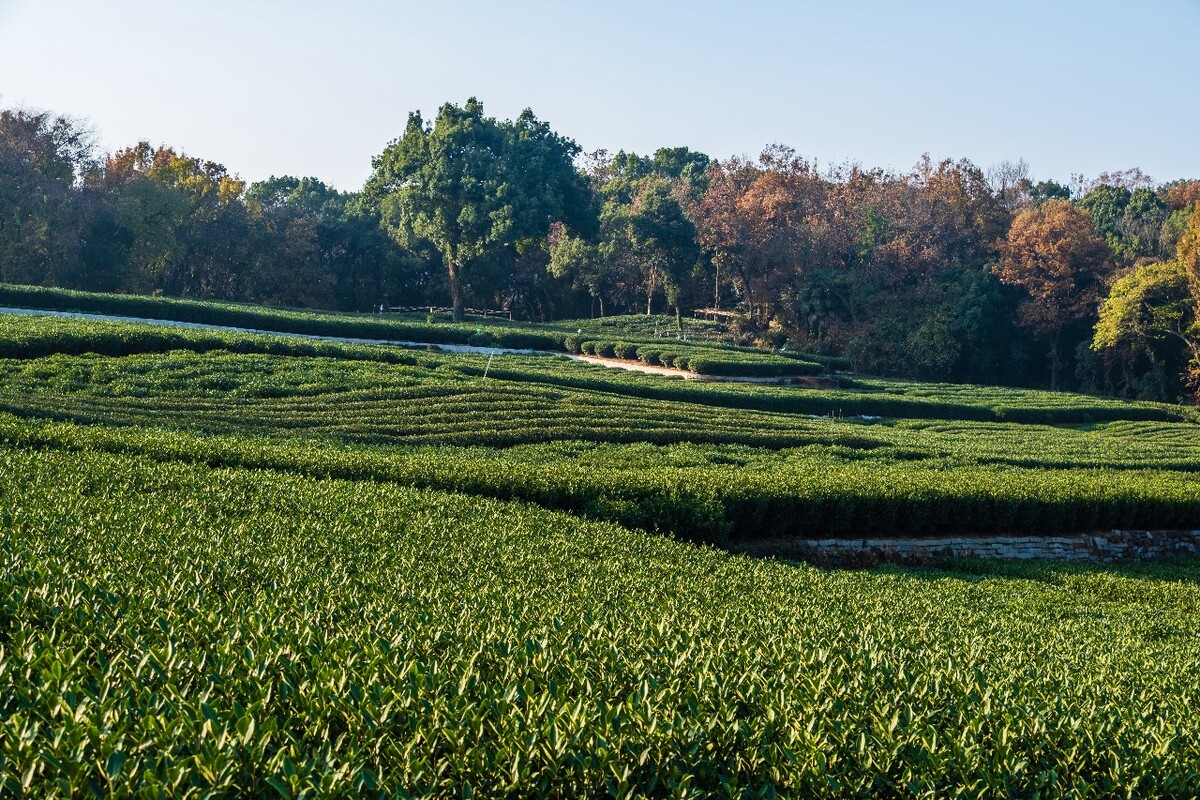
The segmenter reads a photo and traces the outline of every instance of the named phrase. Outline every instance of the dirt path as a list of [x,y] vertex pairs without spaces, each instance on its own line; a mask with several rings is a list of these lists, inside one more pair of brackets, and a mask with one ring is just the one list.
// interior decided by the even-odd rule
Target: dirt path
[[577,361],[650,374],[683,378],[705,382],[725,382],[775,384],[786,384],[796,382],[792,377],[746,377],[706,375],[669,367],[648,365],[641,362],[584,355],[560,354]]
[[649,365],[641,362],[587,355],[566,354],[573,360],[604,366],[649,374],[697,379],[703,377],[689,371],[670,367]]
[[532,355],[561,357],[576,361],[649,374],[703,381],[751,383],[786,383],[788,379],[702,375],[681,369],[649,365],[639,362],[585,355],[570,354],[565,352],[410,341],[329,336],[170,320],[89,313],[7,307],[0,307],[0,313],[22,315],[62,317],[88,320],[135,323],[195,329],[267,335],[351,344],[396,346],[412,349],[431,349],[447,352],[487,355]]

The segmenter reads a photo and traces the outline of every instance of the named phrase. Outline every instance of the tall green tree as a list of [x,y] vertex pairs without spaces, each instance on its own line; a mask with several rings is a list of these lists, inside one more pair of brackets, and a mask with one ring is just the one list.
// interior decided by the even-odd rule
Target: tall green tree
[[1155,345],[1167,339],[1182,348],[1188,360],[1182,379],[1200,398],[1200,207],[1191,213],[1185,230],[1178,243],[1175,260],[1140,265],[1115,281],[1101,307],[1092,344],[1094,350],[1138,349],[1153,357]]
[[586,290],[593,303],[599,303],[599,317],[605,317],[605,302],[609,289],[612,272],[598,245],[582,237],[570,235],[562,225],[556,225],[549,236],[549,249],[550,257],[548,269],[555,278],[570,280],[573,288]]
[[432,125],[427,125],[418,111],[410,114],[405,133],[373,161],[374,171],[364,190],[364,199],[379,211],[384,225],[401,244],[411,247],[421,240],[430,242],[441,254],[448,276],[454,319],[462,320],[464,303],[464,276],[474,263],[505,248],[517,252],[545,238],[553,221],[577,222],[586,203],[586,185],[572,162],[579,149],[574,142],[555,133],[527,109],[516,121],[499,121],[484,114],[482,103],[471,97],[463,107],[444,103]]
[[695,226],[685,213],[670,181],[654,177],[643,182],[633,202],[628,220],[630,241],[646,272],[647,300],[647,314],[651,314],[654,292],[660,287],[675,312],[677,331],[682,333],[681,298],[683,285],[699,258]]
[[667,148],[660,148],[655,151],[652,162],[657,173],[661,176],[682,181],[692,202],[699,201],[707,187],[707,170],[711,163],[710,157],[703,153],[692,150],[685,146]]
[[245,298],[245,288],[239,283],[251,258],[253,233],[243,200],[245,183],[217,163],[190,156],[165,146],[154,148],[145,141],[109,156],[101,173],[96,174],[93,189],[104,194],[114,210],[113,222],[124,235],[114,238],[129,243],[125,255],[125,289],[132,291],[160,291],[167,295],[229,299]]
[[92,143],[90,133],[78,121],[48,113],[6,109],[0,112],[0,282],[61,284],[64,277],[73,273],[79,254],[85,210],[76,187],[84,172],[92,166]]
[[1070,200],[1071,192],[1067,186],[1052,180],[1044,180],[1038,182],[1031,187],[1030,192],[1030,197],[1032,204],[1039,205],[1049,200],[1054,199]]

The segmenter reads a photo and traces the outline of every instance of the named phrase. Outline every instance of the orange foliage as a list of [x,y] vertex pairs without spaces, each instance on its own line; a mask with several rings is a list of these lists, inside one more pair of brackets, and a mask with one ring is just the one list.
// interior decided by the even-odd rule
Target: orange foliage
[[1001,259],[996,272],[1002,282],[1023,287],[1030,297],[1022,306],[1022,322],[1036,333],[1056,333],[1071,321],[1082,318],[1093,311],[1098,301],[1102,277],[1111,271],[1111,254],[1106,244],[1096,235],[1090,218],[1066,200],[1051,200],[1037,208],[1026,209],[1017,215],[1001,248]]
[[1185,231],[1177,244],[1177,258],[1187,275],[1192,296],[1197,308],[1197,317],[1200,318],[1200,205],[1192,213]]
[[1172,209],[1180,209],[1194,203],[1200,204],[1200,181],[1183,181],[1170,186],[1167,191],[1167,198],[1168,206]]
[[152,148],[148,142],[143,141],[134,146],[119,150],[107,159],[104,167],[103,180],[109,187],[129,182],[140,176],[148,178],[160,184],[177,188],[197,201],[213,196],[219,203],[228,204],[241,197],[246,187],[245,182],[235,176],[230,176],[223,165],[210,161],[205,161],[182,154],[169,147]]

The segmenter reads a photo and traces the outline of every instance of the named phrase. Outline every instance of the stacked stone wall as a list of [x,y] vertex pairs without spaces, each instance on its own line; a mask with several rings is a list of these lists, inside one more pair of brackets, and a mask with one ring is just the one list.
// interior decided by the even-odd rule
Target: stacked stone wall
[[1106,563],[1178,558],[1200,555],[1200,531],[1114,531],[1103,533],[1045,536],[969,536],[926,538],[875,538],[790,541],[780,548],[782,553],[821,562],[869,563],[878,562],[918,563],[950,558],[1032,559]]

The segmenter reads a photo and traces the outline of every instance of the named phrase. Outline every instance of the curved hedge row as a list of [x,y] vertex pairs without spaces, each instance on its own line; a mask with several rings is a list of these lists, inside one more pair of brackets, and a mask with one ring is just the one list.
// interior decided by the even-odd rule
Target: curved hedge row
[[[619,393],[564,389],[542,384],[525,374],[513,382],[497,375],[465,374],[431,358],[417,365],[334,358],[299,358],[240,353],[175,351],[118,358],[61,355],[34,361],[0,361],[0,406],[20,415],[128,425],[158,425],[215,433],[283,434],[375,444],[441,444],[494,447],[567,440],[643,444],[734,444],[776,450],[817,444],[840,448],[844,457],[915,461],[952,459],[955,466],[1005,465],[1033,468],[1161,469],[1200,472],[1200,426],[1177,423],[1118,423],[1070,430],[1010,423],[902,420],[875,423],[727,408],[721,405],[644,400]],[[642,466],[653,470],[666,455],[657,450]],[[577,372],[602,369],[566,363]],[[771,455],[760,449],[755,459]]]
[[564,345],[569,351],[600,357],[639,361],[648,365],[670,367],[704,375],[750,377],[786,377],[822,374],[826,370],[822,364],[780,356],[764,351],[747,351],[743,349],[692,346],[685,343],[660,343],[650,344],[620,341],[585,339],[576,336],[564,338]]
[[[532,381],[560,387],[604,392],[645,399],[689,403],[781,413],[839,417],[870,416],[888,418],[947,419],[982,421],[1005,421],[1027,424],[1069,424],[1102,422],[1116,420],[1159,422],[1176,422],[1182,418],[1180,410],[1167,406],[1129,403],[1098,398],[1082,398],[1062,407],[993,405],[980,401],[969,403],[939,398],[871,391],[779,388],[677,381],[642,380],[636,375],[611,375],[606,372],[588,374],[549,365],[511,367],[501,363],[492,365],[488,371],[489,376],[516,381]],[[466,374],[482,376],[486,368],[467,362],[458,362],[451,368]]]
[[[603,370],[543,357],[502,357],[488,364],[486,357],[448,354],[417,355],[411,350],[254,334],[51,317],[0,315],[0,358],[35,359],[54,354],[94,353],[117,356],[185,350],[204,352],[219,350],[287,356],[316,356],[443,368],[463,375],[499,378],[517,382],[603,392],[629,397],[731,408],[833,417],[861,415],[896,418],[951,419],[1056,424],[1117,420],[1170,422],[1181,419],[1181,409],[1163,405],[1125,402],[1102,398],[979,387],[941,387],[926,384],[920,391],[897,391],[884,381],[865,382],[863,390],[807,389],[728,385],[662,380],[655,377]],[[660,345],[637,345],[633,352],[646,364],[688,365],[696,357],[662,350]],[[627,352],[632,343],[612,343],[614,354],[618,344]]]
[[167,327],[141,323],[119,323],[55,317],[32,317],[0,315],[0,358],[17,359],[36,359],[58,354],[65,355],[93,354],[117,357],[182,350],[200,353],[222,350],[247,354],[266,354],[297,357],[314,356],[412,365],[429,364],[430,360],[398,348],[387,348],[250,333]]
[[564,333],[486,324],[439,322],[435,324],[374,316],[311,312],[289,309],[274,309],[258,306],[129,295],[103,294],[0,284],[0,305],[111,315],[246,328],[264,331],[340,337],[558,351],[562,350]]

